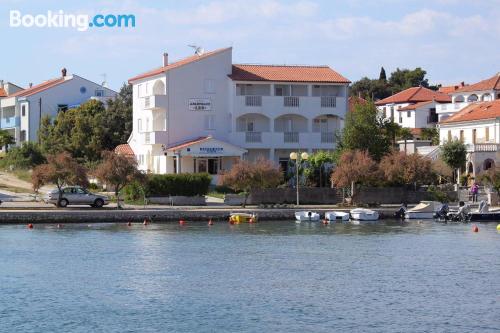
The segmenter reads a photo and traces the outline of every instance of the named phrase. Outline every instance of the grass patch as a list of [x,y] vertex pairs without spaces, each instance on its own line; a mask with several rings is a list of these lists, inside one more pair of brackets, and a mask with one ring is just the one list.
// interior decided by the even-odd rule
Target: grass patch
[[15,170],[11,173],[14,175],[18,178],[24,181],[31,183],[31,170],[19,169]]
[[34,191],[23,188],[12,186],[7,185],[3,184],[0,184],[0,190],[11,191],[9,192],[20,193],[28,193],[33,194],[34,192]]
[[214,198],[224,199],[225,195],[225,193],[223,193],[212,191],[207,194],[207,196],[216,197]]

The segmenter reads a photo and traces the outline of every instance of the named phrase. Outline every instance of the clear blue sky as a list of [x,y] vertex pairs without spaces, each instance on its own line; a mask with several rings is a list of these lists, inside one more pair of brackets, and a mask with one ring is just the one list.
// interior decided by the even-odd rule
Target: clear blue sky
[[[365,76],[377,78],[381,65],[385,67],[388,74],[397,68],[412,68],[419,66],[427,70],[431,83],[474,82],[491,76],[500,71],[500,0],[303,0],[225,0],[203,1],[186,0],[58,1],[0,0],[0,36],[2,44],[0,67],[0,78],[25,86],[30,82],[36,83],[58,76],[62,67],[94,81],[102,81],[101,73],[106,73],[109,86],[116,89],[130,77],[160,65],[162,52],[167,51],[172,61],[193,53],[187,44],[198,44],[208,50],[232,45],[234,63],[327,64],[353,81]],[[24,14],[38,14],[61,9],[68,13],[134,14],[137,20],[135,29],[91,29],[83,33],[72,29],[9,28],[9,10],[19,9]]]

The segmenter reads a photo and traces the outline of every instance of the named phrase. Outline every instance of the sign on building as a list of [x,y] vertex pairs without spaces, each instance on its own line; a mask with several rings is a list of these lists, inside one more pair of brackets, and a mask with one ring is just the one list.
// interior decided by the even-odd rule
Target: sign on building
[[211,100],[207,98],[193,98],[188,100],[188,107],[190,111],[211,111],[212,107]]

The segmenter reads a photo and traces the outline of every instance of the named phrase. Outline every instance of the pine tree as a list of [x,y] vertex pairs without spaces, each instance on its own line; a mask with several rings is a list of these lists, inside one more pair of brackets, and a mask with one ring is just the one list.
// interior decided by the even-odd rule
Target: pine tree
[[379,77],[379,81],[387,82],[386,72],[385,71],[384,67],[381,67],[381,69]]

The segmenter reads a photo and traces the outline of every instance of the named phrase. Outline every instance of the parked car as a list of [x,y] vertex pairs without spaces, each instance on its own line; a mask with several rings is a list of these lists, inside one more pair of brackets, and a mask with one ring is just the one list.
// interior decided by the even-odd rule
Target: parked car
[[[75,186],[65,187],[62,190],[62,194],[60,202],[60,207],[65,207],[68,205],[89,205],[92,207],[99,208],[110,203],[109,197],[102,195],[94,194],[83,188]],[[48,192],[44,200],[45,202],[50,203],[56,205],[59,197],[59,193],[58,188]]]

